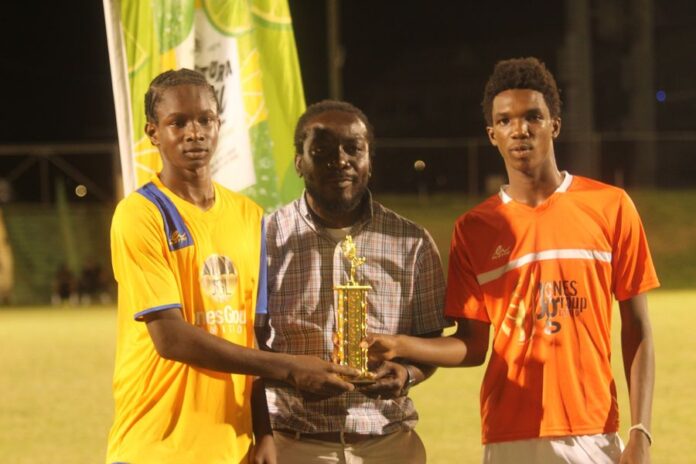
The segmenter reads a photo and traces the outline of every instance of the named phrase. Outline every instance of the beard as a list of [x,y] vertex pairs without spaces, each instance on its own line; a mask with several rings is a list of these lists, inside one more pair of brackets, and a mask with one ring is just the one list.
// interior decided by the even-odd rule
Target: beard
[[321,193],[314,186],[307,182],[305,182],[305,188],[314,201],[324,210],[331,213],[338,214],[353,212],[355,209],[360,207],[363,200],[366,196],[367,188],[364,188],[351,197],[347,198],[341,196],[333,199],[324,198]]

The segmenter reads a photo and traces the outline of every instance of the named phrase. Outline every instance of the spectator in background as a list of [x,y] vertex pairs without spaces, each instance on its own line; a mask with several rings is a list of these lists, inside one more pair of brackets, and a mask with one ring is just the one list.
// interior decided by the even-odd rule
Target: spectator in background
[[72,272],[65,263],[61,263],[55,273],[52,285],[51,303],[54,305],[58,305],[67,303],[74,304],[78,304],[77,284],[76,280]]
[[9,304],[14,282],[14,267],[12,250],[10,245],[5,226],[2,210],[0,208],[0,304]]
[[79,300],[81,304],[86,305],[92,304],[98,302],[104,304],[108,303],[112,300],[108,291],[106,278],[101,265],[91,257],[84,262],[78,284]]

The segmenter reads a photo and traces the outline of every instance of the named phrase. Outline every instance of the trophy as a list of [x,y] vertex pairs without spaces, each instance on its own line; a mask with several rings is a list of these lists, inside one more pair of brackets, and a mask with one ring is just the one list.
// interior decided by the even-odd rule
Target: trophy
[[336,330],[335,334],[337,363],[355,368],[361,372],[357,378],[346,379],[355,384],[365,384],[374,382],[374,374],[368,371],[367,365],[368,361],[367,347],[361,346],[361,342],[366,335],[367,323],[367,291],[373,288],[368,285],[360,285],[355,278],[357,268],[365,263],[365,258],[357,257],[357,249],[351,235],[347,235],[341,245],[344,257],[350,261],[350,276],[347,284],[334,287],[336,298]]

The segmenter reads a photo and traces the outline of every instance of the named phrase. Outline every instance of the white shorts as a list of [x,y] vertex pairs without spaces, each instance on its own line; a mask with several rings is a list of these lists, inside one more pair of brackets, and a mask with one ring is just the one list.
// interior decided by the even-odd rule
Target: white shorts
[[492,443],[484,445],[483,464],[518,464],[522,463],[565,464],[618,464],[624,445],[617,432],[609,434],[584,435],[572,436],[543,438]]

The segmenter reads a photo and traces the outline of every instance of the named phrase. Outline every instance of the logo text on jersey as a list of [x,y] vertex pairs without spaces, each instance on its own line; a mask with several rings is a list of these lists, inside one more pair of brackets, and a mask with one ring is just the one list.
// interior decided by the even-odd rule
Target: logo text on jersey
[[510,251],[510,247],[503,247],[502,245],[498,245],[490,259],[496,260],[509,255],[511,250]]
[[245,329],[247,322],[247,315],[245,311],[233,308],[229,304],[221,309],[202,311],[195,311],[195,325],[207,329],[212,335],[220,335],[236,333],[241,334]]

